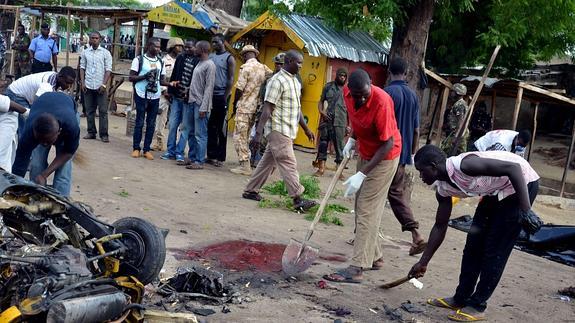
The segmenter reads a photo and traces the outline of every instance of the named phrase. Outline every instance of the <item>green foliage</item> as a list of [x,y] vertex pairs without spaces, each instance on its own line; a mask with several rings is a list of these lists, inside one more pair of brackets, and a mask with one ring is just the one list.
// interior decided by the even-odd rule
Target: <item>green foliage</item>
[[[320,218],[319,222],[327,224],[334,224],[339,226],[343,226],[343,222],[337,215],[338,213],[341,214],[349,213],[349,209],[347,207],[337,204],[327,204]],[[319,207],[319,206],[315,206],[306,212],[305,219],[312,222]]]
[[242,15],[241,13],[242,18],[248,21],[253,21],[265,12],[271,8],[273,4],[273,0],[245,0],[242,9]]
[[[300,182],[305,190],[302,196],[305,199],[315,199],[319,198],[321,190],[320,191],[319,182],[317,178],[309,175],[301,175],[300,178]],[[281,180],[269,184],[264,186],[262,190],[272,195],[287,196],[288,194],[287,189],[283,180]]]
[[126,198],[130,196],[129,192],[124,189],[120,190],[122,191],[115,193],[118,195],[122,197]]

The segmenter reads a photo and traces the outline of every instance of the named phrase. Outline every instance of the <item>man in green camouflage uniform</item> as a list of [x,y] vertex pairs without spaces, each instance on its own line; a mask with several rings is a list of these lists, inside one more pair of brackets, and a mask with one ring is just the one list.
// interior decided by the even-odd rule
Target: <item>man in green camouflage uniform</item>
[[336,153],[335,163],[339,165],[343,159],[342,153],[348,120],[347,109],[343,100],[343,87],[347,80],[347,70],[344,68],[339,68],[336,73],[336,78],[333,82],[328,82],[324,87],[318,104],[318,108],[321,116],[321,120],[319,126],[320,138],[316,160],[313,164],[318,168],[314,176],[322,176],[325,170],[329,143],[332,142]]
[[233,135],[233,140],[235,149],[238,155],[239,163],[239,167],[230,169],[232,173],[249,176],[251,176],[249,140],[250,131],[254,124],[256,111],[258,104],[260,89],[266,78],[272,74],[272,71],[265,65],[257,61],[256,57],[259,55],[259,51],[252,45],[245,45],[240,54],[244,59],[245,63],[240,68],[238,79],[236,85],[235,100],[235,127]]
[[463,126],[464,121],[468,108],[468,106],[464,98],[467,92],[466,86],[460,83],[453,84],[453,89],[450,93],[450,98],[457,100],[453,105],[446,113],[443,129],[445,133],[445,138],[441,143],[441,149],[449,156],[457,155],[466,151],[467,141],[469,135],[466,129],[457,146],[457,150],[451,155],[452,148],[460,128]]
[[15,78],[17,79],[24,76],[30,74],[31,70],[30,59],[30,55],[28,49],[31,41],[29,35],[25,32],[25,28],[21,23],[17,29],[18,32],[11,47],[15,52],[15,58],[14,62],[15,72]]

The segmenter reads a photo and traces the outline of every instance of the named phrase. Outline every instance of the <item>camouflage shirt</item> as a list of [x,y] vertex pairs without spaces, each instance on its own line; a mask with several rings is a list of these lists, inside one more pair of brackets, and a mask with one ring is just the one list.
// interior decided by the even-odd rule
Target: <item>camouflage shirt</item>
[[30,57],[28,49],[29,46],[31,41],[29,36],[27,36],[29,35],[25,33],[22,35],[18,35],[16,36],[12,45],[12,49],[16,51],[15,60],[18,62],[22,63],[26,63],[30,61]]
[[445,128],[446,133],[448,136],[457,131],[459,126],[461,122],[465,116],[468,108],[467,104],[464,99],[461,98],[454,104],[447,115],[447,119],[445,122],[446,127]]
[[255,58],[251,58],[240,67],[238,78],[235,88],[243,92],[237,104],[237,113],[246,113],[248,114],[255,113],[258,105],[258,98],[261,86],[268,76],[272,74],[272,71],[265,65],[260,63]]
[[0,31],[0,60],[3,60],[5,56],[6,48],[6,42],[3,34]]

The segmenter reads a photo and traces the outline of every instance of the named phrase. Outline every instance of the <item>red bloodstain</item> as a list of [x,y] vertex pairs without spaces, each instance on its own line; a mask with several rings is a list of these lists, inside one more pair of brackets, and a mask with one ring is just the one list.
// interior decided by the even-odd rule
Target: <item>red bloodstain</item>
[[198,249],[193,249],[186,252],[186,255],[191,259],[208,259],[216,262],[225,269],[231,270],[242,271],[251,270],[263,272],[280,272],[282,268],[281,258],[287,245],[244,240],[236,240],[218,243]]

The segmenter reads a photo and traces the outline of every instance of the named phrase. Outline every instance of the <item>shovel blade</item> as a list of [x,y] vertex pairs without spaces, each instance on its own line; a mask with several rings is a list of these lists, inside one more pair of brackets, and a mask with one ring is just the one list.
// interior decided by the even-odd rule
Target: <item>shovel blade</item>
[[308,269],[319,256],[319,249],[315,247],[305,244],[305,245],[297,240],[291,239],[289,244],[286,247],[282,256],[282,268],[284,273],[291,276],[304,271]]

